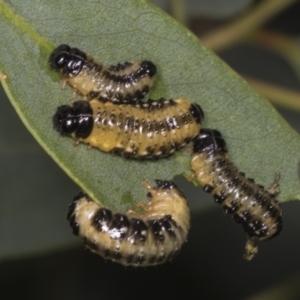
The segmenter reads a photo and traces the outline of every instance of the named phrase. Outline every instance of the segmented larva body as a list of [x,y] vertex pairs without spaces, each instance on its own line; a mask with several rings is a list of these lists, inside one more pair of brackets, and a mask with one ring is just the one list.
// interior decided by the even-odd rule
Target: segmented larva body
[[265,190],[263,186],[256,184],[253,179],[246,178],[244,173],[240,172],[229,159],[226,144],[219,131],[210,129],[202,129],[199,135],[195,138],[191,163],[191,167],[197,180],[206,192],[213,194],[216,203],[220,204],[225,212],[231,214],[237,223],[241,223],[245,231],[249,237],[246,246],[246,251],[245,258],[250,261],[257,252],[257,248],[255,245],[255,240],[267,240],[279,234],[282,229],[282,211],[275,197],[279,193],[277,178],[269,190]]
[[118,154],[127,157],[146,159],[158,158],[164,156],[168,156],[185,145],[200,132],[201,123],[203,118],[203,113],[200,106],[185,99],[163,100],[156,101],[150,100],[136,104],[124,105],[119,105],[109,102],[102,103],[97,100],[88,101],[78,101],[73,103],[72,106],[66,105],[58,107],[57,111],[53,118],[54,128],[63,135],[70,135],[78,142],[84,142],[103,151]]
[[127,62],[106,68],[99,62],[95,61],[93,57],[76,48],[72,48],[67,45],[61,44],[51,53],[49,61],[51,68],[60,71],[64,81],[64,85],[68,82],[74,89],[74,93],[78,92],[89,100],[96,98],[101,101],[111,101],[117,103],[131,103],[141,99],[147,94],[154,81],[157,70],[155,65],[149,60]]
[[131,210],[124,214],[112,211],[89,199],[87,195],[81,192],[76,196],[70,205],[67,217],[74,234],[79,236],[83,239],[85,246],[95,253],[103,257],[127,266],[143,267],[156,265],[164,263],[172,259],[179,251],[182,245],[186,240],[190,225],[190,213],[185,196],[176,186],[173,182],[156,180],[157,186],[153,188],[145,182],[144,183],[149,192],[147,195],[147,203],[141,202],[137,204],[145,212],[139,213]]

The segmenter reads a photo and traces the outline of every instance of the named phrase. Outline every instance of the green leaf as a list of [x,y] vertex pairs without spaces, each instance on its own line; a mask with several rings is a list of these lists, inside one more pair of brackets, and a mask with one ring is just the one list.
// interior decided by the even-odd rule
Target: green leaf
[[267,101],[263,99],[236,74],[216,56],[205,48],[196,37],[163,12],[144,1],[133,0],[121,1],[81,1],[77,0],[56,2],[41,0],[17,1],[0,1],[0,70],[7,75],[7,79],[0,79],[12,104],[28,129],[47,152],[74,181],[85,191],[96,200],[110,207],[123,210],[133,207],[135,202],[145,199],[146,192],[141,183],[143,178],[151,182],[155,179],[170,179],[179,174],[190,175],[190,156],[184,149],[170,158],[157,161],[146,161],[128,160],[101,152],[96,149],[88,150],[86,145],[74,146],[74,141],[70,138],[62,137],[52,129],[52,118],[57,106],[75,101],[71,98],[71,89],[61,90],[60,76],[48,67],[48,56],[55,46],[65,43],[89,53],[107,65],[134,59],[149,59],[157,65],[159,74],[155,85],[150,94],[151,98],[184,97],[200,104],[206,115],[204,126],[219,129],[227,141],[231,158],[241,170],[258,182],[267,186],[272,183],[275,171],[279,171],[281,175],[281,193],[279,198],[282,202],[300,197],[299,173],[298,171],[300,140],[298,136]]

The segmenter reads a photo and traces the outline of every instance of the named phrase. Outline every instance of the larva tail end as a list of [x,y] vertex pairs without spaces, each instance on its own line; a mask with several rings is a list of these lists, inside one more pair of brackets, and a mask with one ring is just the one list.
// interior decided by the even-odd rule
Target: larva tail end
[[254,257],[258,252],[258,247],[255,243],[254,239],[248,238],[245,247],[245,251],[244,258],[249,261],[253,259]]
[[150,61],[144,60],[146,61],[142,61],[141,66],[141,71],[142,69],[145,73],[146,74],[150,77],[154,77],[157,73],[157,69],[155,65]]

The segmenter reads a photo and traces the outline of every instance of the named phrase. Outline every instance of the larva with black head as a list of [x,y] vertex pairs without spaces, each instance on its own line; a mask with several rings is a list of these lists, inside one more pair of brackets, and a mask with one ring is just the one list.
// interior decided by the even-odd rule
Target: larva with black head
[[128,105],[119,105],[109,102],[102,103],[96,100],[75,102],[71,105],[65,105],[58,107],[56,112],[53,118],[54,128],[63,135],[70,135],[78,142],[86,143],[103,151],[118,154],[128,158],[149,159],[157,158],[170,155],[175,151],[181,148],[193,139],[200,131],[201,123],[203,119],[203,113],[201,107],[185,99],[163,100],[156,101],[150,100]]
[[127,266],[141,267],[152,266],[164,263],[172,259],[179,251],[184,242],[186,242],[187,236],[190,226],[190,213],[185,196],[176,186],[173,182],[167,181],[156,180],[157,187],[152,187],[144,181],[144,184],[149,192],[147,195],[147,203],[141,202],[137,204],[144,211],[140,213],[130,210],[126,213],[114,212],[93,201],[85,194],[81,192],[75,197],[69,207],[67,218],[69,222],[74,234],[81,237],[86,247],[95,253],[103,257]]
[[71,48],[70,46],[62,44],[55,49],[51,54],[49,60],[51,68],[60,72],[63,78],[64,85],[68,82],[74,89],[74,93],[78,92],[89,99],[93,99],[97,98],[101,101],[111,101],[117,103],[131,103],[142,99],[149,91],[154,82],[157,71],[156,66],[150,61],[133,61],[115,65],[107,68],[101,63],[97,61],[91,56],[76,48]]
[[257,252],[257,247],[254,240],[268,240],[278,235],[282,228],[282,210],[275,197],[279,193],[277,178],[272,186],[267,190],[262,186],[255,183],[253,179],[246,178],[244,173],[239,172],[238,170],[230,160],[228,156],[226,144],[219,131],[210,129],[202,129],[200,133],[194,140],[193,153],[191,161],[191,167],[197,180],[206,192],[213,194],[216,203],[220,204],[225,212],[231,214],[237,223],[241,223],[245,231],[248,235],[245,258],[250,261]]

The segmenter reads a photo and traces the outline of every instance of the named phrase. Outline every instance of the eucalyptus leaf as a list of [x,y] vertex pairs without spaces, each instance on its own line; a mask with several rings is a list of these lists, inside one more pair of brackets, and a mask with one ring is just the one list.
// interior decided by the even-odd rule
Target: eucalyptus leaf
[[190,154],[184,149],[171,157],[155,161],[129,160],[93,149],[88,150],[86,145],[74,146],[74,141],[70,138],[60,136],[52,127],[52,118],[57,106],[75,101],[71,96],[72,92],[70,88],[61,90],[61,76],[49,68],[48,61],[49,54],[58,45],[64,43],[81,49],[108,65],[135,59],[147,59],[153,61],[158,69],[158,76],[149,96],[154,99],[183,97],[198,103],[203,108],[206,117],[204,127],[216,128],[221,131],[228,144],[230,156],[238,167],[257,182],[267,186],[272,183],[275,172],[279,171],[281,175],[281,193],[278,199],[283,202],[300,197],[299,173],[298,168],[300,156],[300,140],[298,136],[267,101],[262,98],[222,61],[202,45],[198,38],[156,7],[144,1],[133,0],[121,1],[85,1],[81,0],[57,1],[34,0],[26,1],[17,0],[13,1],[0,1],[0,69],[7,77],[2,76],[1,82],[12,104],[27,128],[45,150],[76,183],[93,198],[107,206],[123,211],[134,206],[136,202],[145,199],[146,191],[142,184],[143,178],[153,184],[154,179],[170,179],[179,174],[190,175]]

